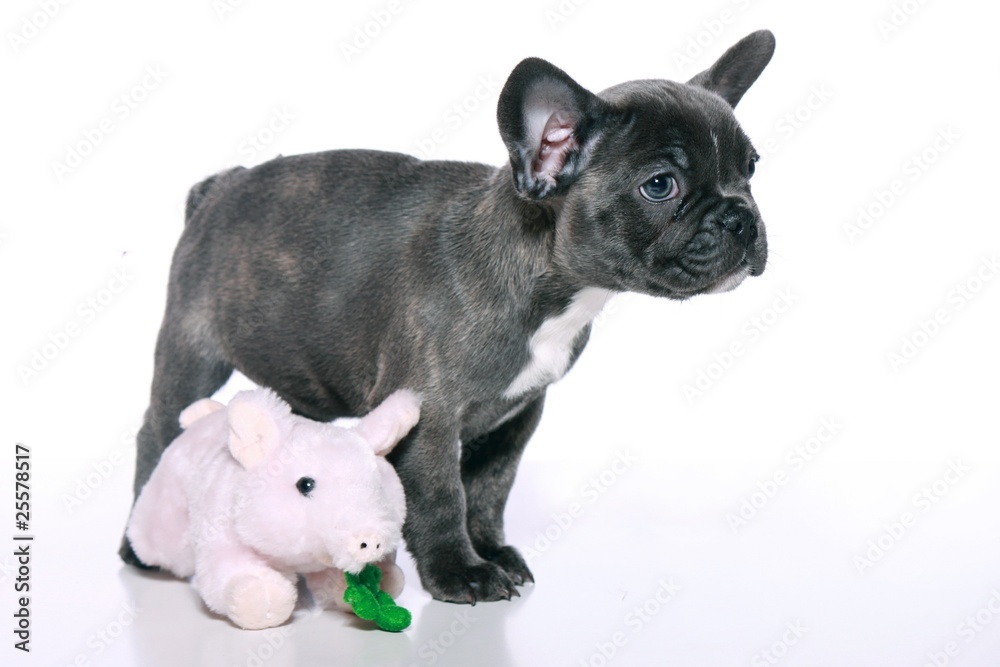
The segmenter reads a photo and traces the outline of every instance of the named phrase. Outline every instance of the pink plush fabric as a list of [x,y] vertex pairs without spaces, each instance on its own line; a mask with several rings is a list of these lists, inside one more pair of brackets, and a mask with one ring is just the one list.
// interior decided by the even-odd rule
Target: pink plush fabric
[[238,393],[227,407],[209,399],[196,402],[180,415],[185,430],[169,447],[136,501],[126,532],[140,560],[191,580],[208,607],[246,629],[273,627],[288,620],[296,604],[296,574],[303,573],[315,601],[325,606],[343,606],[344,571],[357,572],[370,562],[383,568],[383,589],[395,598],[403,588],[402,574],[394,562],[406,511],[402,485],[385,456],[419,419],[419,399],[409,391],[396,391],[351,429],[292,416],[289,406],[268,389]]

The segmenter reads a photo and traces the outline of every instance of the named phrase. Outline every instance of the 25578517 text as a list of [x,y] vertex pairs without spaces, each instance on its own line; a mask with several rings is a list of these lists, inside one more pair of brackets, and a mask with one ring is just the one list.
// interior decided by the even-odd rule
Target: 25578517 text
[[[15,547],[14,554],[17,564],[17,575],[14,580],[14,592],[19,595],[16,599],[17,607],[13,617],[15,621],[14,634],[18,641],[14,643],[15,648],[26,652],[30,652],[30,611],[29,607],[31,547],[33,536],[21,534],[14,536]],[[23,533],[29,529],[30,515],[30,448],[20,443],[15,443],[15,528]]]

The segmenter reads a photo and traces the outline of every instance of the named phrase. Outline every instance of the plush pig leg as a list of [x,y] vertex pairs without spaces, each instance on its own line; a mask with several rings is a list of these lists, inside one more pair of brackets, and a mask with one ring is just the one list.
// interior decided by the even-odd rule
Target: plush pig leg
[[229,617],[235,624],[245,629],[260,629],[274,627],[283,623],[290,617],[297,601],[296,576],[280,573],[270,568],[251,553],[238,549],[230,549],[222,547],[200,556],[197,571],[192,583],[210,609],[215,612]]
[[315,605],[320,608],[336,608],[350,613],[351,607],[343,600],[347,584],[343,570],[335,568],[330,568],[304,575],[307,586],[313,597]]
[[255,573],[243,573],[230,580],[224,590],[226,609],[226,613],[234,623],[245,629],[260,629],[274,627],[287,621],[294,609],[297,599],[297,595],[294,583],[286,576],[272,570],[262,570]]
[[380,588],[387,593],[394,599],[398,597],[404,588],[405,579],[402,571],[395,563],[396,553],[392,552],[377,563],[382,572],[382,576],[380,584]]

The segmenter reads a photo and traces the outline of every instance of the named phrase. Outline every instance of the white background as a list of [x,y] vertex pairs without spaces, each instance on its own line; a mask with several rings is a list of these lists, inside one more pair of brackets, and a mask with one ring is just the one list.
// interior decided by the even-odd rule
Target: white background
[[[2,212],[0,219],[3,420],[0,543],[0,648],[2,664],[81,665],[387,664],[416,665],[1000,665],[1000,465],[996,419],[998,358],[996,168],[997,7],[986,2],[613,2],[468,3],[433,0],[359,3],[245,2],[81,3],[15,0],[4,7]],[[591,344],[575,369],[553,390],[507,509],[507,537],[530,555],[537,582],[516,601],[467,608],[430,601],[405,556],[408,585],[401,602],[415,612],[414,627],[399,636],[367,631],[343,614],[301,612],[281,632],[249,633],[207,615],[186,583],[142,576],[120,565],[115,553],[131,500],[134,436],[146,404],[171,252],[179,235],[187,187],[228,164],[258,164],[276,155],[363,146],[502,165],[505,155],[493,118],[497,95],[509,69],[528,54],[548,58],[593,91],[630,78],[688,79],[746,33],[766,26],[778,36],[775,58],[736,112],[763,157],[753,184],[772,248],[767,272],[731,293],[678,303],[635,296],[621,296],[595,326]],[[13,467],[15,441],[32,450],[31,655],[12,649],[15,602]]]

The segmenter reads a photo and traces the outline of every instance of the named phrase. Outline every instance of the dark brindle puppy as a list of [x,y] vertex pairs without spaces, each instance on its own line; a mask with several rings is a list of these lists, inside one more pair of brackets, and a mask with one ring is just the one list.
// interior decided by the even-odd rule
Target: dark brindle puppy
[[[532,575],[521,556],[504,541],[503,511],[522,450],[540,419],[546,387],[566,373],[588,340],[590,321],[613,292],[634,291],[676,299],[730,289],[765,268],[765,230],[749,188],[757,155],[731,111],[773,55],[774,36],[763,30],[740,41],[709,69],[686,84],[661,80],[629,81],[595,95],[543,59],[526,59],[513,70],[499,98],[498,124],[511,159],[509,167],[416,159],[402,154],[348,150],[279,158],[252,169],[237,168],[214,176],[192,188],[187,205],[187,223],[173,259],[166,312],[157,343],[151,403],[139,436],[135,490],[141,489],[166,446],[179,433],[178,414],[187,405],[218,390],[236,368],[258,383],[272,387],[301,414],[320,420],[366,413],[395,389],[409,387],[423,396],[421,422],[392,456],[408,497],[404,535],[426,589],[439,600],[470,602],[509,598]],[[121,556],[138,564],[126,542]]]

